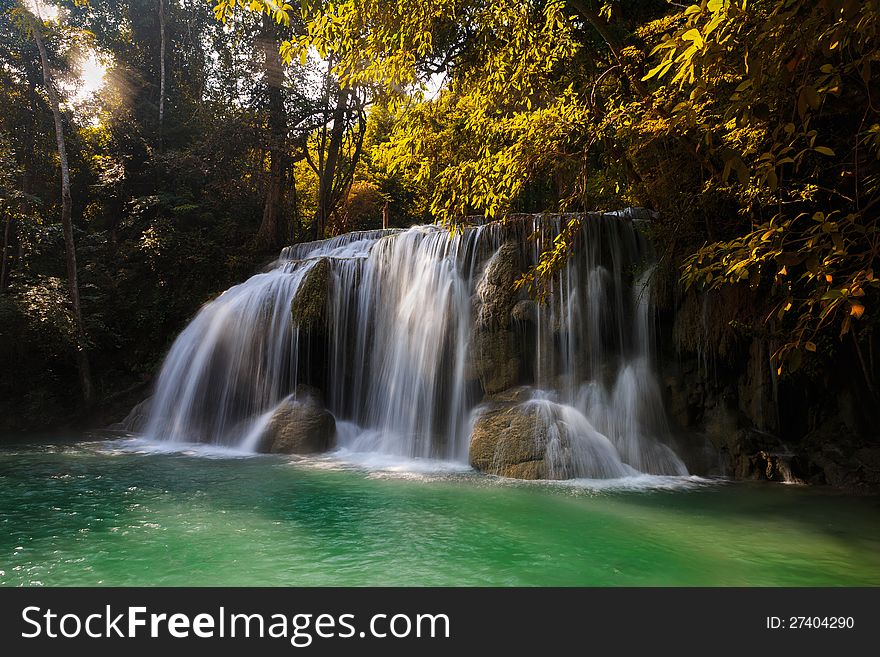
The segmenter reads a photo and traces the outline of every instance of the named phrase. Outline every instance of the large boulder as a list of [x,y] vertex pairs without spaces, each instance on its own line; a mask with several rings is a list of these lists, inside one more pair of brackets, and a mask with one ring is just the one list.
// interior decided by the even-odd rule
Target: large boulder
[[478,471],[501,476],[525,479],[544,479],[549,476],[545,458],[547,437],[546,430],[539,421],[537,410],[512,401],[497,401],[486,404],[479,410],[473,425],[470,447],[470,464]]
[[280,403],[271,417],[258,447],[259,452],[293,454],[308,454],[326,451],[332,446],[336,432],[335,417],[325,408],[319,392],[307,386],[299,385],[294,395],[289,396]]
[[608,437],[598,432],[587,418],[574,407],[555,402],[544,393],[526,388],[515,388],[490,397],[476,412],[473,423],[470,447],[470,463],[475,469],[490,474],[523,479],[616,478],[635,474],[635,470],[622,461],[619,453]]
[[291,302],[291,315],[294,325],[302,328],[309,329],[322,325],[324,321],[330,282],[330,261],[326,258],[320,258],[305,274]]

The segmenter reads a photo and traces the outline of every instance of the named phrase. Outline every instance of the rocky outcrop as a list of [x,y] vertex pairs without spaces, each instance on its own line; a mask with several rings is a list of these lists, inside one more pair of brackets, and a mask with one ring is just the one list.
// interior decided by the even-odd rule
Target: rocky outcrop
[[741,479],[781,479],[789,451],[777,435],[765,428],[769,419],[760,415],[760,410],[766,402],[767,389],[761,385],[761,379],[756,376],[754,364],[747,362],[746,371],[741,378],[719,377],[710,378],[694,361],[688,361],[667,369],[663,379],[667,414],[675,432],[680,438],[679,443],[686,446],[682,454],[690,471],[701,474],[719,474]]
[[473,424],[469,456],[471,465],[478,471],[501,476],[525,479],[545,479],[549,475],[545,457],[547,437],[546,429],[539,421],[537,409],[520,404],[515,400],[517,391],[507,391],[508,401],[491,401],[481,408]]
[[293,454],[308,454],[326,451],[332,446],[336,431],[335,417],[324,407],[319,391],[307,386],[299,385],[295,393],[281,402],[271,417],[258,447],[259,452]]
[[147,426],[152,400],[152,395],[134,405],[123,419],[108,425],[105,430],[116,432],[135,433],[141,433]]
[[121,429],[128,432],[137,433],[143,431],[146,427],[149,417],[150,410],[152,403],[152,396],[145,399],[134,406],[129,413],[119,424]]
[[474,373],[479,380],[483,391],[488,394],[500,392],[516,384],[520,377],[521,359],[515,333],[509,330],[497,329],[475,331],[471,342],[472,356],[472,365]]
[[307,329],[315,328],[322,325],[324,321],[330,282],[330,261],[326,258],[321,258],[306,272],[298,289],[291,302],[291,315],[294,325]]
[[738,382],[738,393],[739,409],[752,426],[761,431],[779,432],[779,425],[777,417],[778,397],[776,385],[776,375],[772,368],[769,350],[766,341],[753,338],[749,347],[747,364]]
[[[687,299],[668,319],[674,326],[675,343],[666,348],[663,377],[667,413],[681,444],[690,446],[684,453],[690,471],[701,474],[717,474],[744,479],[825,484],[852,492],[867,493],[880,491],[880,439],[876,431],[878,405],[873,400],[857,355],[849,342],[834,344],[834,360],[819,355],[799,372],[778,376],[770,357],[779,344],[771,343],[761,326],[745,325],[736,318],[758,316],[744,290],[735,289],[722,296]],[[704,460],[695,466],[694,453]]]
[[488,262],[483,276],[476,289],[476,293],[479,304],[476,319],[477,323],[484,326],[508,326],[510,319],[510,313],[517,295],[515,283],[522,270],[520,248],[515,242],[509,241],[503,244]]
[[635,470],[622,462],[616,449],[610,440],[595,429],[587,418],[573,407],[555,402],[543,393],[520,388],[508,391],[479,407],[473,424],[470,452],[470,464],[479,471],[502,476],[524,479],[614,478],[633,474]]
[[855,493],[876,493],[880,488],[880,445],[876,442],[871,443],[859,436],[844,422],[839,418],[831,417],[805,437],[802,452],[799,458],[802,474],[808,483],[826,484]]
[[510,241],[503,244],[487,264],[484,274],[475,291],[474,300],[475,323],[470,348],[471,370],[486,394],[492,394],[514,386],[519,382],[522,364],[521,343],[512,327],[512,311],[519,298],[515,283],[522,272],[520,249],[515,242]]
[[535,322],[537,321],[538,313],[537,303],[533,300],[529,299],[525,299],[515,303],[511,311],[511,315],[513,319],[521,323]]

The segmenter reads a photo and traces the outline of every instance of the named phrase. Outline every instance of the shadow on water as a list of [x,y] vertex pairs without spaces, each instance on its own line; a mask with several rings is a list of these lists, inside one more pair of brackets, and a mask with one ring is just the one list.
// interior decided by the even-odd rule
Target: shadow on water
[[[802,525],[804,531],[825,534],[832,538],[844,539],[848,542],[864,542],[866,547],[880,550],[880,496],[854,496],[835,489],[768,482],[720,480],[717,486],[704,488],[698,495],[684,495],[679,492],[660,491],[651,495],[621,495],[618,501],[644,508],[666,509],[696,518],[723,517],[733,520],[749,520],[757,522],[771,532],[777,527],[794,524]],[[861,529],[857,534],[852,531],[854,527]]]

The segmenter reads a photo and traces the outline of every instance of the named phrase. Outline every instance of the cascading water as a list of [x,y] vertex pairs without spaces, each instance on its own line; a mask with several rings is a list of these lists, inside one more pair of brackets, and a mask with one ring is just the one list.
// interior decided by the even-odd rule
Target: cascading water
[[[683,463],[667,445],[669,434],[651,361],[650,250],[628,214],[585,215],[576,234],[574,254],[552,279],[546,304],[535,304],[513,288],[511,276],[537,261],[540,251],[564,229],[568,215],[524,216],[450,232],[437,226],[356,233],[286,248],[272,268],[232,288],[204,306],[173,344],[160,373],[146,431],[150,438],[183,442],[206,442],[255,450],[276,408],[295,399],[302,382],[320,389],[337,423],[336,445],[355,451],[466,462],[475,409],[501,389],[519,387],[520,403],[545,438],[549,477],[620,477],[638,473],[687,474]],[[317,293],[317,318],[306,318],[300,297]]]

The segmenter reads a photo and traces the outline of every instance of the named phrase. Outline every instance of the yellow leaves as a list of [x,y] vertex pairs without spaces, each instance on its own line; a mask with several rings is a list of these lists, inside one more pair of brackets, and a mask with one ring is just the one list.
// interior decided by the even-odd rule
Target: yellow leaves
[[860,303],[855,301],[850,301],[850,315],[856,319],[860,319],[864,313],[865,309],[864,305]]
[[712,34],[717,28],[723,24],[724,18],[723,14],[716,14],[709,23],[706,27],[704,32],[706,37]]
[[646,81],[656,76],[656,77],[661,78],[667,73],[674,63],[674,60],[670,59],[665,61],[664,61],[650,70],[646,75],[641,78],[642,81]]
[[815,343],[811,341],[806,341],[805,346],[806,351],[814,353],[817,351],[817,347]]
[[208,0],[214,3],[213,11],[216,20],[226,23],[238,6],[250,12],[260,14],[265,13],[271,17],[278,23],[289,25],[290,19],[289,11],[294,8],[289,3],[272,0]]
[[703,49],[705,43],[702,35],[698,29],[693,28],[686,31],[682,36],[682,40],[687,41],[693,42],[694,47],[698,50]]

